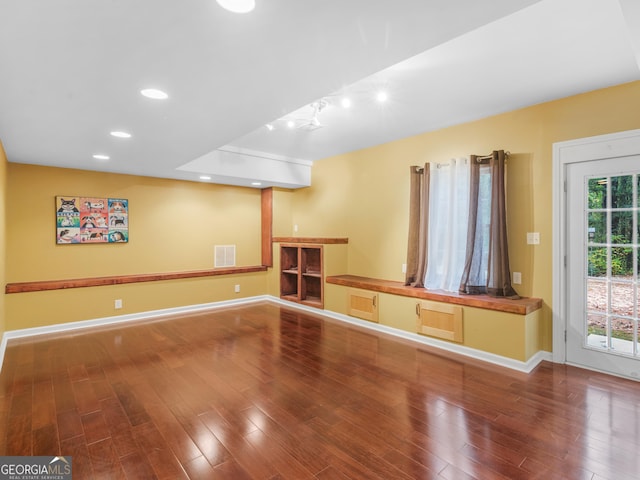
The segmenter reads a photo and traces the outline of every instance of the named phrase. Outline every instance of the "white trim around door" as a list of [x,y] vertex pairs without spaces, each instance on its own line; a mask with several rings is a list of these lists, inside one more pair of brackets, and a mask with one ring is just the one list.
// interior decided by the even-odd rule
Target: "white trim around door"
[[553,143],[553,169],[552,173],[553,195],[553,304],[553,361],[559,363],[566,363],[567,293],[566,263],[567,253],[567,220],[566,216],[567,202],[566,195],[567,167],[571,164],[640,154],[640,129],[555,143]]

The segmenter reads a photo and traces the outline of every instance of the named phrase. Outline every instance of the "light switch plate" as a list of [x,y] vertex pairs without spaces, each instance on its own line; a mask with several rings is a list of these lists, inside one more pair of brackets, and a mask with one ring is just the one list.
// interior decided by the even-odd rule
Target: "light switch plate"
[[540,233],[538,232],[527,232],[527,244],[531,244],[535,245],[540,244]]
[[521,272],[512,272],[512,283],[515,284],[521,284],[522,279],[521,276]]

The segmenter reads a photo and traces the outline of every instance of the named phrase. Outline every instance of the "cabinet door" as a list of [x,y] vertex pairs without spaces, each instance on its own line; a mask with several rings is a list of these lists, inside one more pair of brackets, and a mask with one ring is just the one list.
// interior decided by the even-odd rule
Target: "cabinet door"
[[417,332],[423,334],[456,342],[463,342],[463,310],[461,306],[427,301],[423,301],[416,304],[417,324]]
[[348,290],[348,314],[351,316],[378,323],[378,294],[375,292],[353,289]]

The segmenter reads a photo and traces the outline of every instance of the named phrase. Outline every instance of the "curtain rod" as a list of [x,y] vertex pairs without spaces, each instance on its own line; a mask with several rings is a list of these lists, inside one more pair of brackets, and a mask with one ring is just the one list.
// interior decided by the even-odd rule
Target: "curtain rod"
[[451,165],[451,162],[461,161],[465,163],[466,164],[467,163],[469,159],[467,158],[461,158],[457,159],[453,158],[455,159],[451,159],[451,161],[446,163],[435,163],[436,168],[447,167]]
[[[490,159],[494,156],[491,153],[490,155],[478,156],[476,156],[476,162],[480,162],[484,160]],[[447,163],[435,163],[436,168],[440,168],[442,167],[449,166],[449,164]],[[421,173],[424,169],[425,168],[419,166],[415,166],[416,172],[417,173]],[[507,159],[510,157],[510,152],[505,150],[504,154]],[[464,160],[467,161],[466,157]]]
[[[494,156],[492,154],[488,154],[490,155],[478,156],[476,157],[476,161],[481,162],[479,161],[490,159]],[[505,151],[504,153],[506,158],[508,159],[510,157],[510,153],[509,151]]]

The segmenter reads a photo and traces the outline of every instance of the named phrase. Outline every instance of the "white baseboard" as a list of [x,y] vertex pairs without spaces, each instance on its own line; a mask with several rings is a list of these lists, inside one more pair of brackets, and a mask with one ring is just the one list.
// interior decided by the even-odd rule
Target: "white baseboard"
[[3,362],[5,357],[5,353],[7,345],[7,340],[6,331],[5,334],[4,333],[0,342],[0,374],[2,370],[2,368]]
[[253,297],[164,309],[60,324],[42,327],[37,327],[4,332],[0,346],[0,372],[4,360],[7,342],[12,339],[31,337],[55,333],[61,333],[90,328],[152,319],[179,314],[189,314],[219,308],[248,304],[263,301],[269,301],[286,307],[303,311],[385,334],[443,350],[522,372],[529,373],[543,360],[553,361],[551,352],[539,351],[525,362],[451,343],[386,326],[362,320],[332,311],[319,309],[287,301],[268,295]]
[[329,318],[386,334],[406,340],[436,348],[504,367],[522,372],[529,373],[543,360],[552,361],[552,352],[539,351],[525,362],[467,347],[443,341],[433,338],[375,323],[327,310],[319,310],[315,308],[293,303],[274,297],[269,297],[271,301],[285,306],[302,310],[311,313],[320,314]]
[[12,339],[32,337],[43,335],[58,333],[63,333],[95,327],[99,327],[145,320],[149,320],[174,315],[195,313],[213,309],[246,304],[253,303],[260,301],[270,301],[272,297],[265,295],[231,300],[163,309],[123,315],[99,318],[81,321],[71,322],[41,327],[37,327],[7,331],[3,335],[0,344],[0,372],[4,361],[7,342]]

